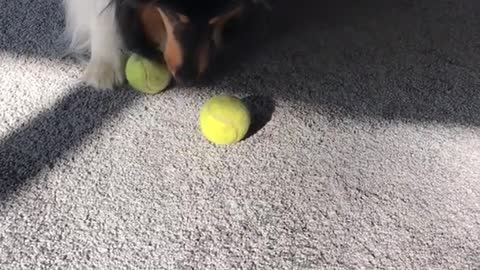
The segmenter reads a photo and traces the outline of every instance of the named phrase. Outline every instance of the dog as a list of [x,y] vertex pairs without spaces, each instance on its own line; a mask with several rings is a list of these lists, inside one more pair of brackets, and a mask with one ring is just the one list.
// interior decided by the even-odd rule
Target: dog
[[83,74],[82,81],[97,89],[111,89],[124,83],[124,71],[125,55],[133,52],[141,55],[151,60],[165,63],[177,83],[185,85],[192,85],[202,78],[206,74],[210,64],[215,58],[216,53],[222,48],[222,36],[225,26],[230,22],[242,17],[247,9],[252,3],[256,5],[258,0],[64,0],[65,16],[66,23],[63,38],[68,44],[68,53],[79,55],[90,54]]

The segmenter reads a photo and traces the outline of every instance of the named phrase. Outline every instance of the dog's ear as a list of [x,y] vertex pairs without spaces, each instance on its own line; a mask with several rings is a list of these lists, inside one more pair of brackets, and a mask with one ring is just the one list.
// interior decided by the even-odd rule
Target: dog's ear
[[163,50],[166,41],[167,31],[167,26],[165,23],[163,18],[158,11],[156,7],[150,5],[146,5],[141,9],[140,14],[141,19],[144,30],[147,36],[151,41],[155,43],[158,48]]
[[176,33],[178,28],[179,29],[186,26],[190,21],[189,17],[174,11],[166,7],[154,5],[147,5],[142,8],[141,16],[145,31],[150,40],[154,42],[163,53],[168,68],[173,72],[179,69],[184,63],[184,54],[182,45]]
[[243,13],[245,9],[245,5],[239,5],[232,9],[231,9],[224,13],[209,20],[209,23],[213,29],[213,40],[216,46],[220,47],[223,42],[222,37],[223,32],[226,24],[233,19],[240,17]]

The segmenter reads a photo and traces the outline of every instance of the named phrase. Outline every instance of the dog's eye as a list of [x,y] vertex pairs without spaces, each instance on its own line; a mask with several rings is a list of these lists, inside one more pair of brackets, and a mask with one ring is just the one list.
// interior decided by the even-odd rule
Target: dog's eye
[[180,23],[187,24],[191,21],[190,20],[189,17],[183,14],[177,13],[176,14],[176,15]]

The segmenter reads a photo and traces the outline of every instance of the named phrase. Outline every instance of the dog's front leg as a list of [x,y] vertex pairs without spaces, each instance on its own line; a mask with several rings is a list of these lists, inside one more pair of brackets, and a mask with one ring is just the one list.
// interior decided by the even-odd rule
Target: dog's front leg
[[124,61],[122,53],[122,42],[118,31],[118,27],[115,20],[115,12],[114,7],[108,7],[100,10],[99,14],[90,21],[90,29],[91,37],[90,50],[91,54],[89,62],[84,73],[83,80],[88,84],[99,89],[110,89],[117,85],[123,84],[124,78],[124,74],[123,69],[124,65]]

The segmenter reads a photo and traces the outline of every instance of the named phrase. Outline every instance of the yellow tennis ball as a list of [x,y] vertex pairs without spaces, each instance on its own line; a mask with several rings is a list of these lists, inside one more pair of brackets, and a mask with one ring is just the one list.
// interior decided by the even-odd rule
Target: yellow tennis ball
[[165,65],[160,64],[152,62],[147,59],[136,54],[132,54],[127,61],[125,68],[126,79],[132,87],[141,92],[148,94],[156,94],[160,92],[166,88],[170,83],[172,77]]
[[244,138],[249,128],[251,120],[250,112],[244,103],[238,98],[230,96],[216,96],[207,101],[200,110],[199,124],[202,134],[212,143],[220,145],[226,145],[238,142]]

